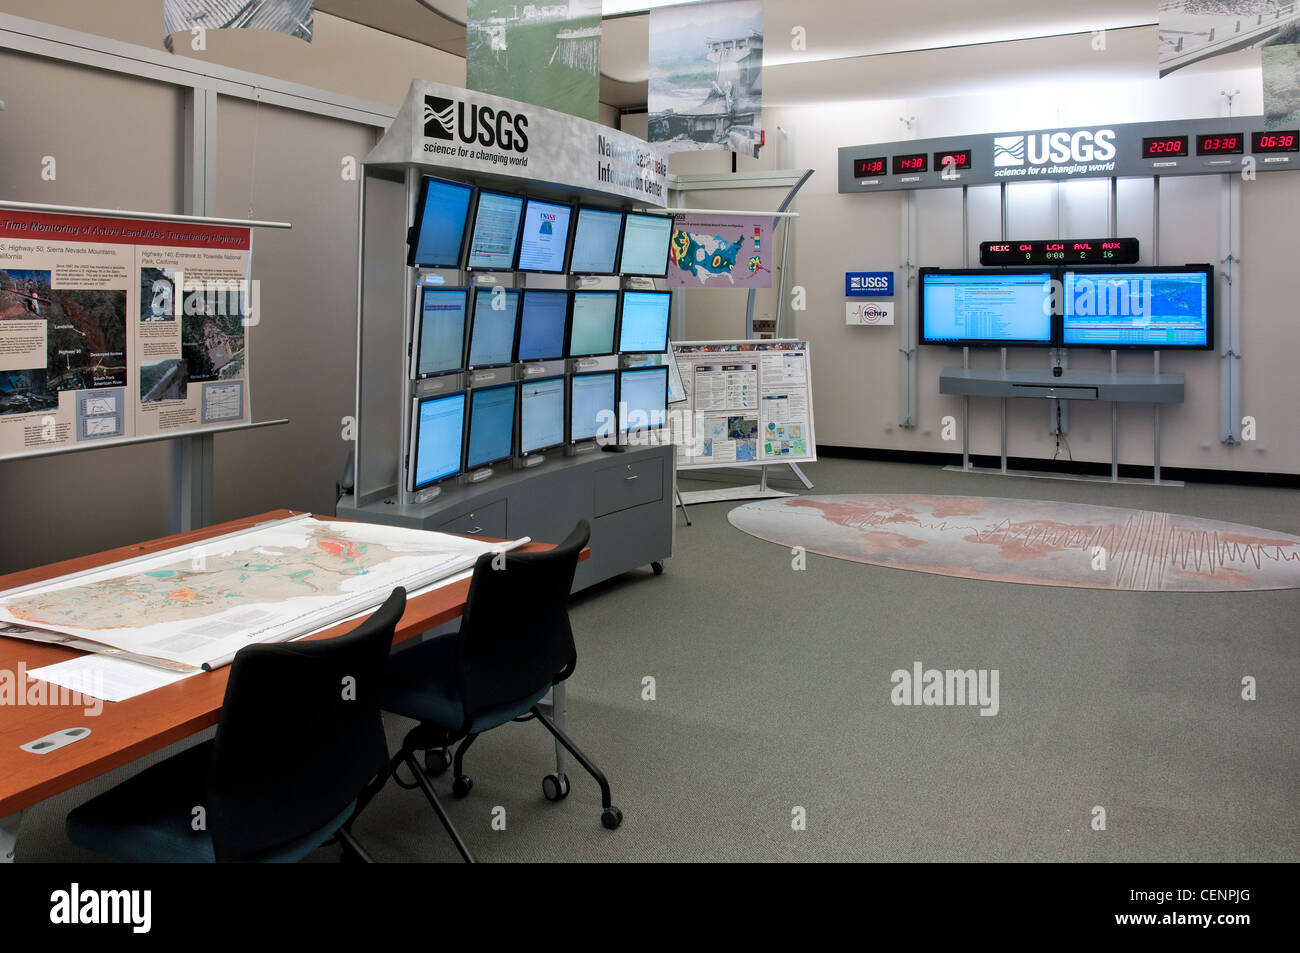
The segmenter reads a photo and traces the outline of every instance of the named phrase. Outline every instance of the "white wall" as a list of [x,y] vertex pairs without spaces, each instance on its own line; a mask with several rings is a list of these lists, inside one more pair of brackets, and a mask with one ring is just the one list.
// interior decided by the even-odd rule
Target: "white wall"
[[[940,419],[949,413],[961,421],[961,400],[938,395],[939,370],[962,360],[959,349],[919,348],[916,428],[903,430],[898,329],[844,326],[844,272],[895,269],[898,318],[912,320],[915,298],[902,269],[900,233],[909,193],[838,194],[837,149],[842,146],[905,139],[1106,122],[1122,123],[1225,115],[1224,90],[1239,90],[1233,115],[1262,113],[1259,71],[1236,58],[1232,70],[1204,69],[1167,78],[1089,85],[1085,95],[1061,96],[1039,71],[1021,90],[960,97],[827,103],[767,108],[762,118],[769,145],[758,160],[738,158],[737,171],[777,168],[776,127],[787,129],[794,144],[789,165],[817,170],[798,198],[796,270],[786,280],[807,290],[807,311],[795,315],[793,331],[812,343],[818,440],[824,445],[917,451],[960,452],[960,444],[941,440]],[[1274,172],[1240,184],[1241,226],[1242,413],[1257,417],[1258,441],[1234,447],[1220,443],[1220,358],[1217,352],[1163,353],[1161,370],[1186,374],[1186,403],[1161,409],[1162,463],[1167,466],[1300,473],[1300,382],[1294,369],[1300,337],[1288,264],[1300,233],[1300,176]],[[1008,235],[1027,238],[1105,235],[1108,221],[1109,180],[1011,185],[1008,192]],[[1221,177],[1199,176],[1161,180],[1160,263],[1219,263]],[[960,190],[911,192],[919,265],[962,266]],[[686,295],[687,333],[692,338],[739,337],[744,319],[744,294],[730,291],[692,291]],[[1009,453],[1049,459],[1056,448],[1046,401],[1010,401]],[[1067,435],[1075,460],[1110,461],[1110,406],[1071,402]],[[1119,182],[1119,234],[1140,237],[1146,264],[1152,262],[1152,187],[1150,178]],[[1152,414],[1149,405],[1120,406],[1120,462],[1149,466],[1152,456]],[[998,186],[970,189],[970,263],[977,264],[977,242],[1000,237]],[[998,401],[971,400],[972,452],[993,454],[999,451]],[[687,204],[697,207],[771,209],[781,200],[779,191],[692,193]],[[730,171],[730,154],[683,153],[672,156],[673,173]],[[1108,369],[1109,353],[1075,349],[1068,357],[1072,368]],[[1011,349],[1009,366],[1047,367],[1046,349]],[[1144,370],[1151,367],[1150,354],[1121,353],[1119,370]],[[997,351],[972,355],[972,364],[997,366]],[[1003,56],[1042,44],[1003,44]],[[962,53],[953,51],[951,67],[959,70]],[[910,131],[899,117],[916,117]]]

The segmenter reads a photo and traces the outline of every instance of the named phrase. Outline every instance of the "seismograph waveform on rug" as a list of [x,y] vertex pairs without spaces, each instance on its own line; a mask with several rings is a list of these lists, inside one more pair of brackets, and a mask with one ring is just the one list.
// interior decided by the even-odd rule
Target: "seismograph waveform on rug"
[[1300,537],[1197,517],[1081,504],[987,498],[879,494],[793,498],[757,502],[731,511],[730,522],[751,535],[822,554],[889,567],[964,577],[1035,584],[1147,591],[1211,591],[1300,587]]

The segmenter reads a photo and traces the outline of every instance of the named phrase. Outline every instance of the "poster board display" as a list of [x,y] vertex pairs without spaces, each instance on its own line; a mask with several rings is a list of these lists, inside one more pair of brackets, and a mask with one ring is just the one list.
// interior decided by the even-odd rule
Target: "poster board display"
[[669,415],[681,415],[673,429],[678,469],[815,462],[816,452],[809,344],[800,340],[744,340],[703,342],[672,342],[672,357],[678,368],[683,402],[674,404]]
[[257,320],[257,289],[248,282],[252,233],[245,227],[0,210],[0,456],[174,433],[251,422],[249,371],[251,331]]

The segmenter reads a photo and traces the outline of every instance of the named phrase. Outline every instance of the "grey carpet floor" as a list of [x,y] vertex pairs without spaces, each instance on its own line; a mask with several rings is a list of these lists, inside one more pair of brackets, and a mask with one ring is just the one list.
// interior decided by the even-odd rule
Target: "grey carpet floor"
[[[568,688],[568,731],[607,772],[626,821],[615,833],[600,827],[597,785],[571,763],[572,794],[558,805],[543,800],[539,780],[554,765],[549,736],[535,724],[509,725],[482,736],[466,758],[475,789],[464,801],[451,799],[449,775],[436,781],[456,825],[482,861],[1295,861],[1300,859],[1300,591],[1228,593],[1135,593],[1028,586],[948,578],[809,555],[806,571],[793,571],[790,551],[732,529],[725,517],[736,502],[693,506],[691,528],[678,521],[675,553],[662,577],[641,569],[579,596],[571,609],[580,661]],[[1184,513],[1300,534],[1300,492],[1203,484],[1157,488],[948,473],[936,467],[830,460],[804,468],[820,493],[913,492],[1063,500]],[[422,795],[389,785],[358,823],[355,831],[380,861],[452,861],[458,859]],[[918,661],[928,668],[999,670],[1000,711],[986,718],[970,707],[895,707],[890,674]],[[18,861],[94,861],[63,834],[67,810],[130,773],[124,769],[31,809],[24,819]],[[390,744],[397,746],[410,723],[389,717]],[[1240,698],[1246,675],[1258,680],[1258,700]],[[311,860],[334,862],[338,849],[323,848]],[[1105,809],[1105,831],[1090,826],[1097,807]],[[654,678],[655,700],[643,699],[644,679]],[[806,814],[806,830],[792,829],[795,809]]]

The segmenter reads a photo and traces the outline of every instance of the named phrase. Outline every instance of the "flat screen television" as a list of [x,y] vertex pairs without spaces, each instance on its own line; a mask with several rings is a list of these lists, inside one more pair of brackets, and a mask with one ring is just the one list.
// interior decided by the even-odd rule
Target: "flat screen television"
[[468,369],[504,366],[514,361],[517,326],[521,292],[514,289],[480,287],[475,289],[468,358],[466,364]]
[[1096,270],[1070,270],[1064,271],[1061,346],[1114,349],[1212,349],[1214,342],[1214,285],[1211,265],[1194,265]]
[[519,450],[522,457],[562,445],[565,441],[566,409],[566,378],[562,375],[523,381],[520,385]]
[[986,270],[921,268],[918,274],[918,299],[919,339],[922,344],[956,346],[1051,346],[1053,342],[1054,316],[1052,272],[1045,270]]
[[663,278],[667,276],[669,247],[674,221],[670,215],[646,214],[628,212],[625,217],[618,273],[627,276],[656,277]]
[[418,379],[463,371],[465,367],[465,346],[467,311],[470,289],[462,287],[429,286],[420,286],[418,293],[411,353],[411,378]]
[[517,384],[513,383],[473,389],[469,393],[469,411],[467,433],[465,444],[465,470],[469,471],[484,467],[511,457],[513,453]]
[[422,179],[415,212],[414,224],[409,234],[408,265],[429,268],[459,268],[474,189],[468,184],[425,176]]
[[580,275],[612,275],[617,273],[618,257],[623,232],[624,212],[617,210],[582,207],[578,210],[569,267],[569,273]]
[[409,447],[408,488],[414,492],[454,476],[461,472],[463,449],[466,400],[463,391],[448,394],[414,399]]
[[528,198],[525,203],[517,264],[517,270],[527,272],[564,273],[573,209],[571,205]]
[[474,215],[465,267],[469,270],[508,271],[514,268],[518,250],[525,200],[523,196],[480,189]]

